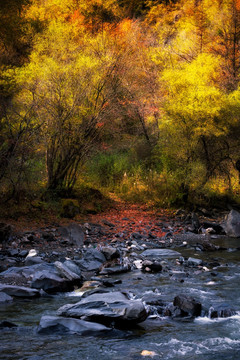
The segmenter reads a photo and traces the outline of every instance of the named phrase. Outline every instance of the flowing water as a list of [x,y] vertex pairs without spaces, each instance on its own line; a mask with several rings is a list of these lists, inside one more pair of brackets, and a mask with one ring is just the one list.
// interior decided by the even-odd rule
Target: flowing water
[[[0,330],[0,359],[27,359],[31,360],[46,359],[61,359],[118,360],[157,359],[226,360],[240,360],[240,251],[235,249],[239,246],[239,240],[223,240],[222,246],[228,247],[228,251],[222,251],[209,253],[197,252],[184,248],[176,249],[185,257],[190,257],[200,258],[207,262],[219,261],[220,265],[217,269],[203,272],[196,269],[188,269],[174,263],[170,266],[171,271],[156,274],[144,274],[138,270],[117,276],[122,279],[122,285],[117,285],[114,289],[125,289],[131,291],[137,298],[141,298],[144,294],[159,293],[163,300],[172,302],[174,297],[181,293],[193,296],[196,300],[200,301],[205,309],[209,309],[212,304],[228,304],[238,310],[237,314],[228,318],[216,319],[209,319],[207,311],[193,321],[174,321],[167,317],[153,316],[133,329],[121,330],[114,330],[109,334],[102,336],[61,335],[38,335],[36,330],[42,315],[55,315],[55,311],[62,305],[66,303],[74,303],[78,301],[76,294],[67,294],[55,296],[54,298],[15,302],[8,305],[0,305],[0,320],[7,320],[18,324],[17,328]],[[179,281],[183,271],[190,273],[183,282]]]

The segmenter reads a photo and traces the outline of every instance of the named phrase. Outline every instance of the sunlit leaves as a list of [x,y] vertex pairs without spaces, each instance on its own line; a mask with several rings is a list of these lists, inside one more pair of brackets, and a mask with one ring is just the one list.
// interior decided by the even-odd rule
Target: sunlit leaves
[[[187,64],[180,68],[166,70],[163,75],[163,80],[167,82],[167,89],[168,93],[165,110],[167,119],[170,118],[174,126],[178,127],[178,119],[190,129],[191,129],[191,135],[199,136],[202,134],[211,134],[220,135],[222,132],[215,126],[215,122],[219,115],[224,102],[224,96],[220,90],[214,85],[214,78],[217,74],[217,70],[219,66],[218,60],[209,55],[201,54],[198,58],[191,63]],[[225,129],[223,124],[222,131]]]

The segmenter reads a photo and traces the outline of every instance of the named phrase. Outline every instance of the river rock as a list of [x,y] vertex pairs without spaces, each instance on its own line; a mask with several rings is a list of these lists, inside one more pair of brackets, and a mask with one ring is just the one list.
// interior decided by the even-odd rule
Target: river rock
[[99,273],[101,275],[111,275],[116,274],[125,273],[132,270],[130,265],[115,265],[117,266],[103,268]]
[[72,318],[67,318],[55,316],[42,316],[38,329],[38,333],[41,334],[65,333],[71,333],[83,335],[90,335],[99,334],[99,333],[112,330],[101,324],[92,322],[88,322],[83,320]]
[[6,270],[0,274],[0,283],[1,281],[1,277],[3,277],[6,281],[7,282],[8,277],[15,277],[18,282],[21,282],[21,278],[23,282],[26,282],[26,280],[32,280],[33,277],[36,272],[45,270],[57,274],[53,264],[43,263],[40,264],[37,264],[29,266],[17,267],[12,267]]
[[83,230],[81,226],[77,224],[73,223],[68,226],[64,227],[60,227],[58,230],[61,236],[69,240],[74,242],[78,247],[82,247],[85,239],[85,235]]
[[195,267],[195,266],[197,267],[203,265],[203,261],[200,259],[189,257],[186,263],[188,265],[186,266],[191,266]]
[[232,316],[236,314],[236,310],[231,307],[230,305],[226,304],[219,304],[215,305],[212,305],[209,310],[209,317],[212,318],[226,318]]
[[28,287],[16,286],[10,285],[0,284],[0,292],[3,292],[10,296],[16,297],[19,298],[31,298],[40,297],[40,294],[38,290],[29,288]]
[[80,276],[72,271],[64,264],[59,261],[56,261],[54,264],[55,267],[57,271],[60,275],[61,276],[71,281],[76,282],[80,282],[81,278]]
[[148,309],[151,315],[155,315],[157,311],[157,313],[162,315],[167,305],[166,300],[165,302],[162,298],[162,295],[158,294],[150,293],[143,294],[142,301],[148,305],[149,309]]
[[0,329],[9,328],[17,328],[17,325],[16,324],[6,320],[4,320],[0,322]]
[[145,258],[155,258],[155,259],[159,258],[163,259],[164,258],[176,258],[182,255],[178,252],[173,250],[167,249],[148,249],[141,253],[141,256]]
[[104,255],[107,260],[112,260],[118,258],[120,258],[120,252],[118,248],[110,247],[102,247],[101,251]]
[[44,261],[41,257],[37,256],[33,256],[31,257],[27,256],[25,260],[25,265],[28,266],[39,264],[44,263]]
[[58,310],[57,314],[61,316],[69,317],[80,318],[84,320],[102,323],[106,325],[113,323],[117,324],[138,323],[144,321],[147,317],[147,312],[142,301],[138,300],[129,300],[129,297],[125,294],[121,292],[107,292],[103,293],[97,293],[90,295],[83,299],[79,302],[75,304],[69,304],[62,307]]
[[155,260],[151,261],[152,260],[144,260],[142,263],[142,269],[143,271],[147,271],[148,268],[151,272],[161,272],[162,270],[162,266],[160,262]]
[[225,234],[225,232],[223,226],[217,223],[213,222],[205,222],[207,221],[203,222],[202,226],[201,230],[202,228],[203,233],[205,232],[209,233],[213,233],[209,230],[212,229],[213,229],[213,230],[216,235]]
[[235,210],[231,210],[227,217],[224,228],[227,235],[235,238],[240,237],[240,214],[239,212]]
[[27,255],[27,257],[34,257],[38,255],[38,253],[36,249],[33,249],[29,250],[29,251]]
[[102,253],[96,249],[88,249],[83,256],[83,259],[76,261],[77,265],[79,266],[81,270],[86,271],[95,271],[99,270],[99,269],[106,260],[106,259],[103,253]]
[[189,316],[194,317],[199,316],[201,315],[202,305],[193,298],[184,294],[180,294],[182,295],[179,295],[174,298],[173,305],[181,310],[181,316]]
[[70,270],[74,273],[80,276],[80,277],[82,276],[81,271],[79,267],[74,261],[70,260],[65,260],[63,264]]
[[10,302],[14,299],[6,293],[1,291],[0,294],[0,304],[3,303],[4,303]]
[[41,271],[37,271],[34,275],[31,282],[31,287],[37,289],[41,289],[48,293],[64,292],[68,291],[72,291],[74,287],[72,282],[68,280],[63,279],[54,273],[45,270]]

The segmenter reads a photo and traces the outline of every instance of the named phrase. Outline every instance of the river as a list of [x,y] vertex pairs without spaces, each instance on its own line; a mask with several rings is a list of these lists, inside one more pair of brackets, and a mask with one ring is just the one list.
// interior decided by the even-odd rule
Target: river
[[[78,298],[76,293],[72,293],[57,295],[52,298],[42,298],[34,300],[16,301],[8,305],[0,305],[0,321],[7,320],[17,324],[18,328],[4,329],[0,330],[1,339],[0,346],[0,359],[20,359],[24,360],[57,359],[121,360],[153,359],[198,360],[223,360],[240,359],[240,251],[236,249],[239,245],[239,239],[225,239],[220,244],[219,240],[215,240],[216,244],[228,247],[228,250],[215,252],[200,252],[185,248],[175,248],[185,257],[192,257],[199,258],[207,262],[217,261],[221,265],[214,269],[207,269],[203,272],[196,269],[185,269],[180,265],[176,265],[174,259],[170,271],[154,274],[143,273],[138,270],[113,277],[122,279],[122,284],[114,286],[116,290],[124,289],[132,292],[137,298],[141,298],[144,294],[161,294],[163,300],[171,302],[176,295],[183,293],[192,296],[202,303],[204,309],[209,309],[212,304],[229,304],[237,310],[236,314],[228,318],[212,319],[208,317],[207,311],[193,321],[175,321],[167,317],[153,316],[133,329],[113,330],[111,334],[90,337],[71,334],[39,335],[36,330],[42,315],[54,315],[56,310],[63,304],[77,302]],[[178,275],[185,271],[184,281],[179,281]]]

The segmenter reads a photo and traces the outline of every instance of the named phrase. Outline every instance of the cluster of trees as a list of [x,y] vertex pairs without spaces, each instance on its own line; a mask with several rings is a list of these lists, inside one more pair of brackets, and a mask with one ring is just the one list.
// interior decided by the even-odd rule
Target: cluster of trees
[[203,194],[206,189],[237,191],[238,184],[236,164],[240,157],[240,0],[93,0],[6,0],[0,4],[0,186],[5,201],[26,191],[36,191],[41,186],[51,191],[72,192],[78,178],[84,176],[89,169],[99,175],[97,184],[108,185],[111,177],[113,184],[126,184],[126,176],[134,178],[134,187],[138,182],[149,184],[154,179],[154,189],[164,190],[168,199],[174,188],[174,197],[186,199],[190,192]]

